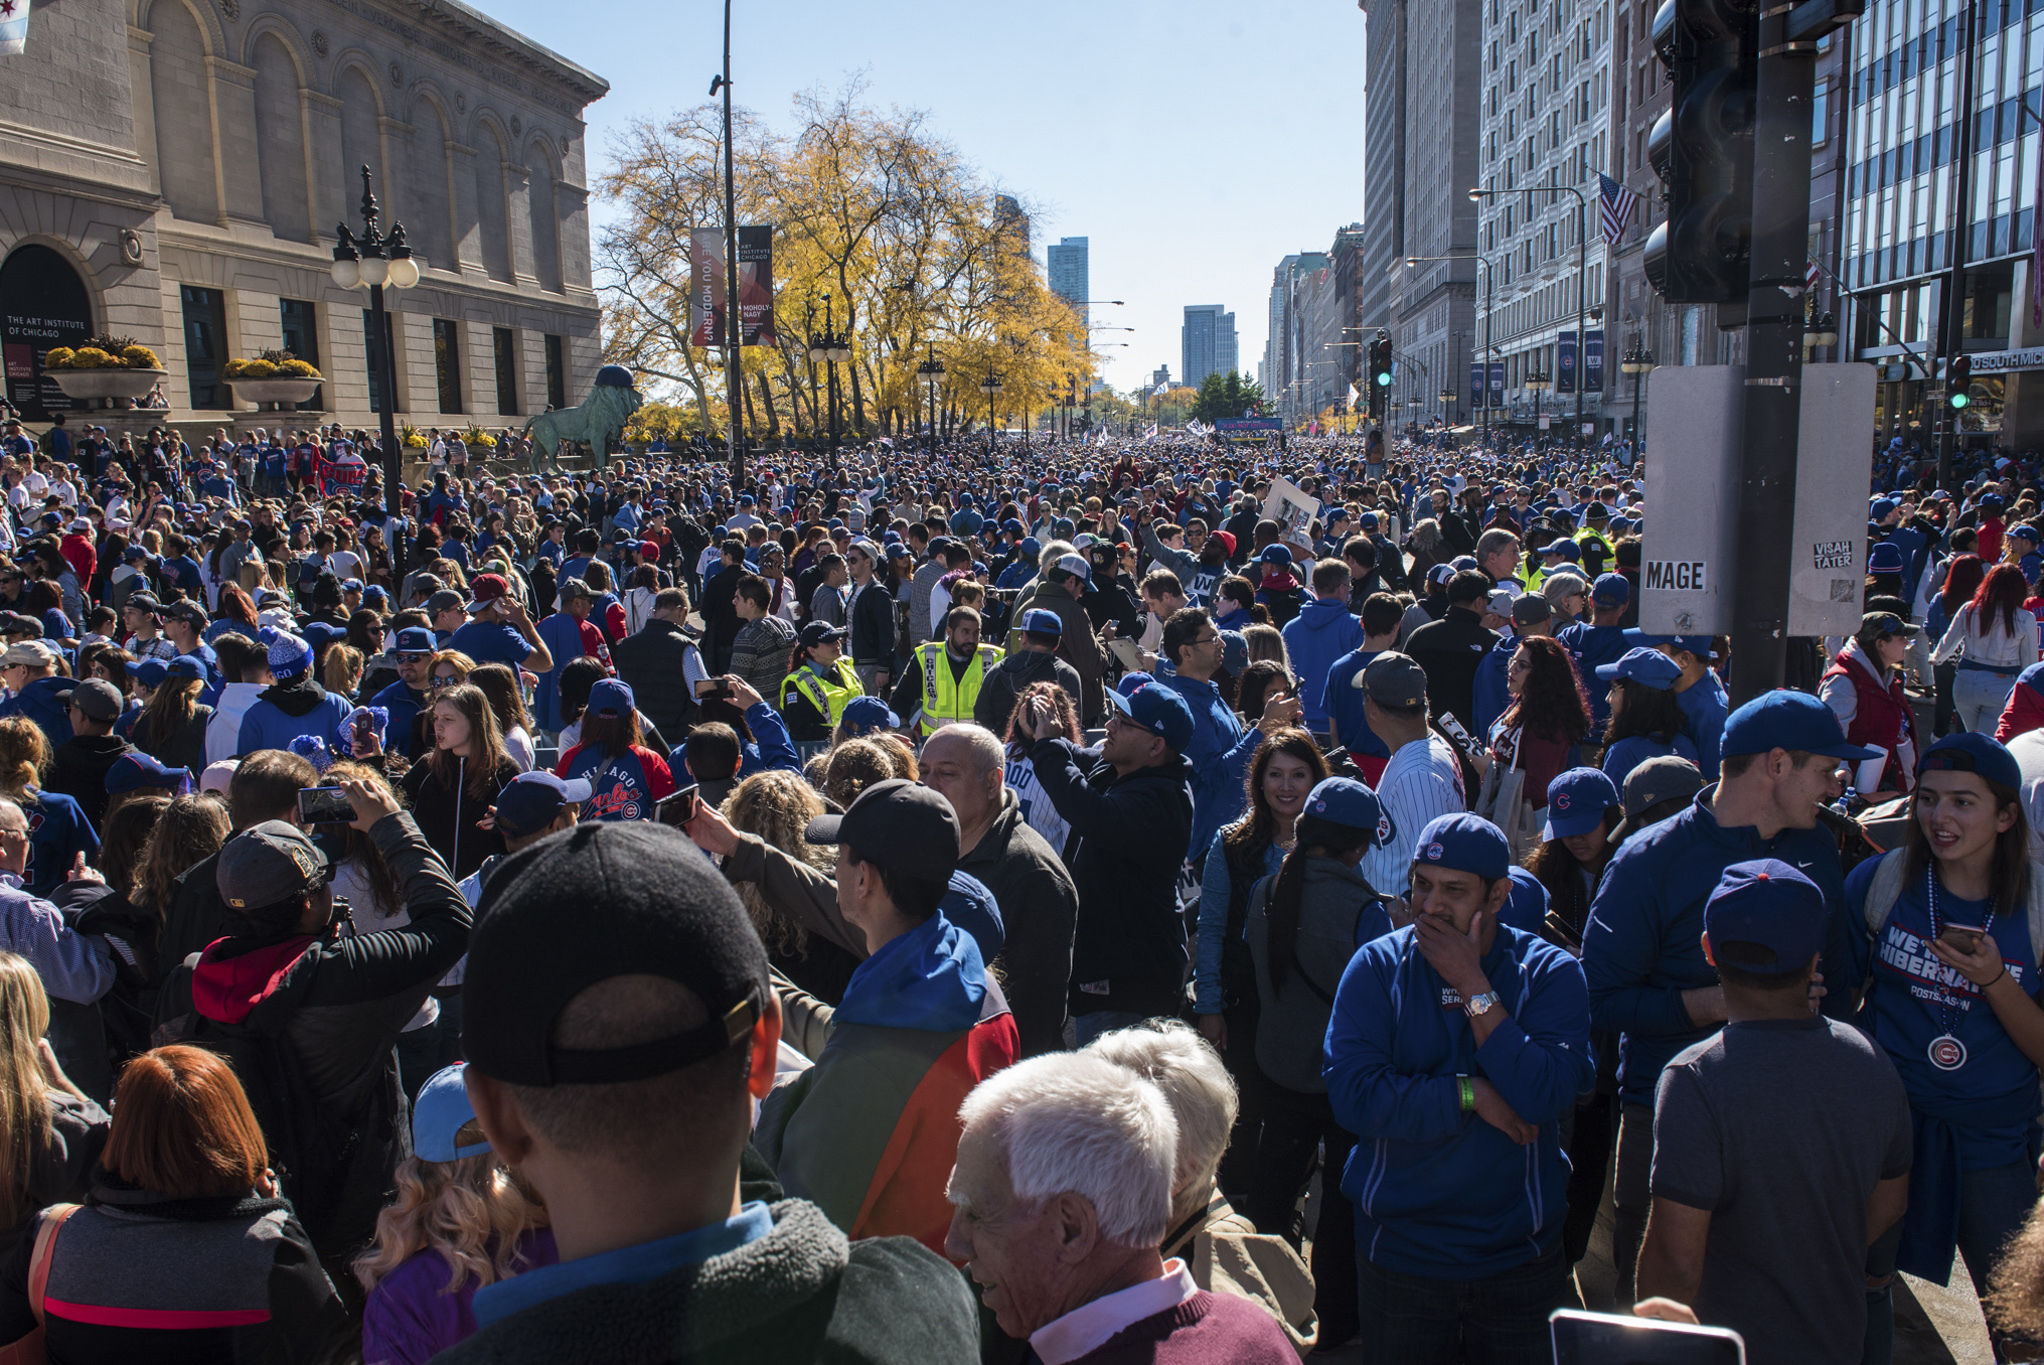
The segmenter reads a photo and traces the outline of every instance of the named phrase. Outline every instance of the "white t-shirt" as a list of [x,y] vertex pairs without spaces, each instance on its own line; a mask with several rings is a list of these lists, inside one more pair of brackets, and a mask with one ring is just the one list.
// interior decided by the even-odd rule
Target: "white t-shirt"
[[1390,759],[1375,790],[1383,813],[1379,828],[1380,842],[1365,855],[1358,869],[1378,893],[1403,897],[1409,888],[1411,865],[1420,832],[1436,817],[1466,810],[1459,763],[1449,742],[1430,732],[1423,741],[1416,740],[1401,747]]

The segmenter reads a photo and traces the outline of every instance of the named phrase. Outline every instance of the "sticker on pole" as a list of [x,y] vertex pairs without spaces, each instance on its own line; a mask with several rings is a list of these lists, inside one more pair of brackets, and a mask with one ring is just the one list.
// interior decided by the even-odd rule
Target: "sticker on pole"
[[1707,585],[1706,560],[1679,560],[1675,561],[1647,561],[1642,566],[1642,580],[1646,590],[1697,592],[1705,591]]

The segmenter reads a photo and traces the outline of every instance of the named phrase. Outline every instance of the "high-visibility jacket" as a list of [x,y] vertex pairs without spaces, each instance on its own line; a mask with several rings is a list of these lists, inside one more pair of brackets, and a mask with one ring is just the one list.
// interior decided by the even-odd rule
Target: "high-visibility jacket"
[[948,660],[946,642],[940,639],[918,647],[917,652],[923,675],[920,733],[927,735],[948,724],[972,721],[974,705],[984,679],[1002,660],[1005,652],[994,646],[983,644],[977,647],[977,666],[966,666],[962,676],[955,676]]
[[788,677],[783,685],[783,711],[787,705],[787,694],[791,691],[797,692],[810,702],[819,713],[826,716],[829,727],[834,730],[850,701],[864,695],[851,661],[840,657],[827,673],[819,673],[813,663],[806,664]]

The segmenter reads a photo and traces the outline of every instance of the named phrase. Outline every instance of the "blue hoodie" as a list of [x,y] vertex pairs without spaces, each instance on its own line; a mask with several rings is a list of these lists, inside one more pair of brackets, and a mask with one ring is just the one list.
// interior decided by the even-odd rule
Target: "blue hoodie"
[[1698,765],[1706,782],[1716,782],[1719,776],[1723,730],[1729,714],[1729,695],[1714,670],[1706,670],[1702,678],[1687,690],[1677,693],[1677,700],[1685,719],[1687,732],[1699,755]]
[[1682,1001],[1682,991],[1718,985],[1719,977],[1704,957],[1701,944],[1705,903],[1728,865],[1770,856],[1798,867],[1824,894],[1829,915],[1821,966],[1827,990],[1822,1013],[1848,1020],[1862,975],[1845,906],[1837,840],[1822,828],[1784,829],[1771,840],[1761,839],[1755,826],[1722,827],[1710,808],[1717,786],[1705,788],[1690,807],[1627,838],[1610,861],[1592,903],[1582,954],[1596,1028],[1620,1033],[1620,1098],[1626,1104],[1653,1106],[1660,1073],[1676,1054],[1720,1029],[1718,1024],[1694,1025]]
[[59,693],[68,692],[77,687],[77,680],[62,675],[32,680],[21,692],[0,703],[0,718],[23,715],[35,722],[43,731],[53,749],[71,739],[73,734],[65,705],[56,699]]
[[970,1027],[978,1020],[987,990],[986,972],[976,939],[950,922],[941,909],[922,924],[888,942],[854,969],[834,1017],[837,1022],[945,1033]]
[[[1560,1121],[1595,1081],[1588,999],[1582,967],[1567,951],[1502,923],[1481,965],[1507,1016],[1479,1048],[1458,999],[1417,948],[1414,928],[1403,928],[1363,944],[1344,971],[1326,1034],[1323,1069],[1334,1117],[1357,1138],[1340,1185],[1355,1206],[1359,1255],[1390,1271],[1452,1282],[1486,1278],[1533,1261],[1557,1244],[1566,1210],[1569,1167],[1560,1147]],[[1524,1147],[1460,1105],[1458,1076],[1484,1076],[1519,1116],[1540,1129],[1535,1143]]]
[[1323,734],[1327,731],[1328,715],[1323,699],[1327,678],[1335,662],[1363,645],[1364,633],[1359,619],[1348,611],[1345,598],[1318,598],[1304,605],[1297,616],[1283,627],[1282,633],[1295,676],[1298,680],[1304,727]]

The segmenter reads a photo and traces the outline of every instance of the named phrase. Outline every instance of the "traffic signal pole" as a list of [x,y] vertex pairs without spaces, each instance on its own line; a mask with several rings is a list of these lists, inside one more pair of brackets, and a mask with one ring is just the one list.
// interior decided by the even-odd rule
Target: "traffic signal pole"
[[1815,37],[1791,39],[1789,5],[1764,9],[1759,23],[1754,121],[1753,208],[1747,298],[1747,356],[1731,670],[1732,705],[1784,685],[1797,473],[1802,365],[1802,305],[1808,248]]

